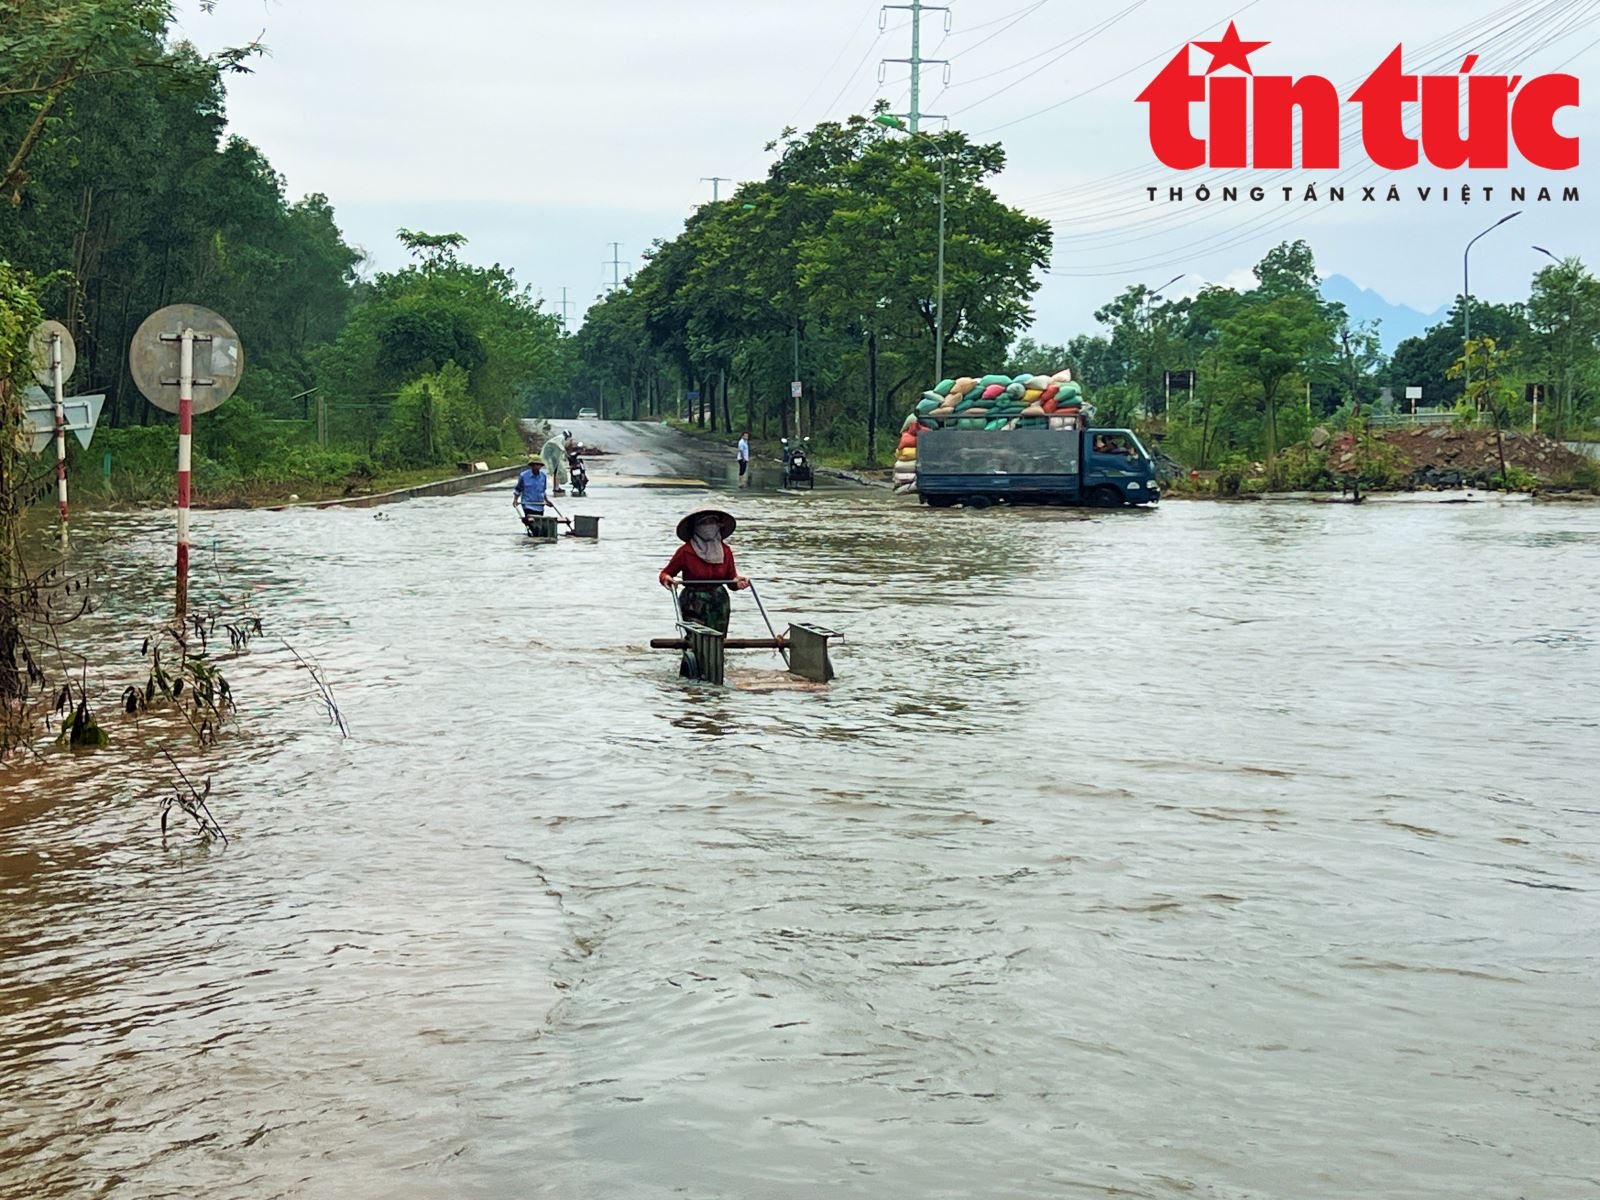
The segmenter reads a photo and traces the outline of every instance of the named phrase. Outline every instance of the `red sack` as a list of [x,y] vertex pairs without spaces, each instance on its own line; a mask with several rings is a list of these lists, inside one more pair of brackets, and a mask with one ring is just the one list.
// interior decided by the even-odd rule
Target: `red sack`
[[1049,396],[1047,392],[1048,398],[1042,401],[1041,406],[1045,414],[1055,414],[1058,409],[1058,402],[1054,396]]
[[898,448],[914,448],[917,443],[916,433],[909,431],[901,435],[899,441]]
[[998,384],[993,384],[985,388],[982,394],[982,399],[986,401],[992,400],[1004,394],[1006,388]]

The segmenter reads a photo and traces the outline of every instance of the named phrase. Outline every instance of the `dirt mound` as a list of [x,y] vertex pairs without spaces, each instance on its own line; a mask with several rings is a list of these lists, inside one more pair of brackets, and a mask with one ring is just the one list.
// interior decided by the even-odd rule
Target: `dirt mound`
[[[1459,475],[1465,481],[1484,479],[1499,472],[1501,463],[1495,430],[1436,426],[1388,430],[1380,434],[1381,439],[1405,456],[1417,482],[1434,482]],[[1584,466],[1587,460],[1552,439],[1539,434],[1508,431],[1503,434],[1506,465],[1523,469],[1545,482],[1564,477]],[[1335,469],[1354,470],[1354,453],[1349,437],[1341,437],[1331,448]]]

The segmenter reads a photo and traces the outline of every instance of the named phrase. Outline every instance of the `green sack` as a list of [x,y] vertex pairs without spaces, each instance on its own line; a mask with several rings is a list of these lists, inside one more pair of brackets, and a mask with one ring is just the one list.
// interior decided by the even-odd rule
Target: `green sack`
[[1070,401],[1075,401],[1081,399],[1083,392],[1082,386],[1075,380],[1061,385],[1057,395],[1058,405],[1064,406]]
[[1017,428],[1048,428],[1049,417],[1022,417],[1017,420]]
[[1026,381],[1017,381],[1008,385],[1004,394],[1007,401],[1021,401],[1025,395],[1026,389]]
[[902,426],[902,433],[907,432],[918,425],[918,414],[914,413],[907,416]]
[[955,381],[952,379],[945,379],[938,384],[932,391],[942,397],[947,397],[954,387]]
[[985,424],[985,418],[963,418],[957,422],[958,428],[972,430],[980,430],[984,428]]
[[1026,388],[1030,383],[1034,377],[1032,374],[1026,373],[1015,376],[1010,382],[1022,385]]
[[994,385],[1006,386],[1013,382],[1012,378],[1001,375],[987,375],[977,382],[979,389]]
[[1003,431],[1009,422],[1009,418],[990,419],[984,426],[985,430],[992,431]]
[[939,407],[943,402],[942,397],[925,397],[916,404],[916,413],[920,415],[924,415],[933,411]]

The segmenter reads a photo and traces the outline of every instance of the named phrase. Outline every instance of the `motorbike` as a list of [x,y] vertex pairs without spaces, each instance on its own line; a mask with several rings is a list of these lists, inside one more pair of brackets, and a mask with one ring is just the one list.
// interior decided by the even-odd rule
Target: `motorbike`
[[568,453],[568,463],[571,492],[574,497],[585,497],[588,480],[587,472],[579,452],[573,451]]
[[783,479],[782,484],[784,488],[792,488],[802,485],[809,489],[814,487],[814,474],[809,458],[809,438],[802,439],[800,443],[792,445],[786,437],[782,442]]

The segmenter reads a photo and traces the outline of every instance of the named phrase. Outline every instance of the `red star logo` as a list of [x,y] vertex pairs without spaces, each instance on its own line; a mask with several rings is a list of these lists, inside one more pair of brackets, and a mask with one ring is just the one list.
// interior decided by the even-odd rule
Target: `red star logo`
[[1226,66],[1234,66],[1249,74],[1254,74],[1248,62],[1248,55],[1271,43],[1264,41],[1247,42],[1240,39],[1234,23],[1231,21],[1221,41],[1197,41],[1192,43],[1199,49],[1212,55],[1212,62],[1206,72],[1207,76]]

